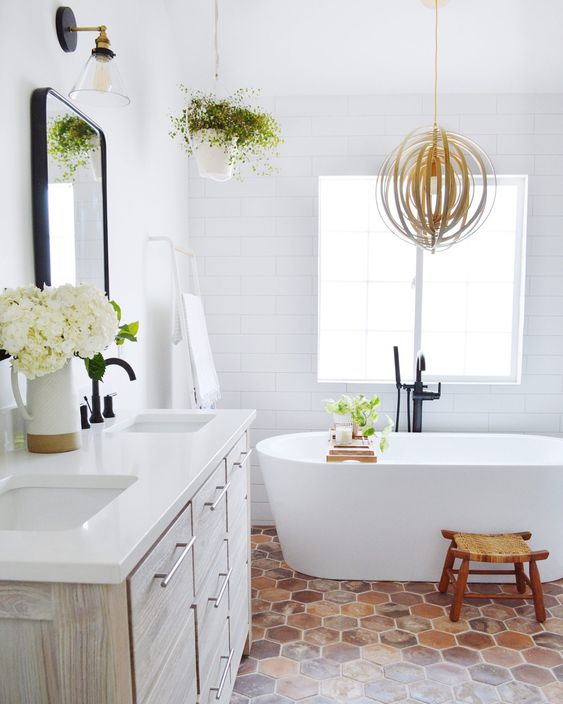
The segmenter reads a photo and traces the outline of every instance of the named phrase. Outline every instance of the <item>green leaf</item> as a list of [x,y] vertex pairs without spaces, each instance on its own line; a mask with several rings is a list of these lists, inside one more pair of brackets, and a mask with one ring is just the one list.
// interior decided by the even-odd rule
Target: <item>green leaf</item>
[[121,314],[122,314],[120,306],[113,300],[110,300],[110,303],[116,312],[118,323],[121,321]]
[[136,335],[138,331],[139,327],[139,321],[134,321],[136,322],[129,323],[128,326],[129,331],[132,335]]
[[85,366],[89,377],[94,380],[102,381],[106,368],[106,363],[101,353],[98,353],[91,358],[85,359]]
[[374,435],[375,433],[375,428],[371,427],[367,428],[363,431],[363,433],[364,437],[368,437]]
[[117,345],[121,339],[121,344],[123,344],[123,341],[126,340],[133,342],[137,342],[137,338],[133,335],[128,332],[124,331],[120,331],[116,337],[116,341]]

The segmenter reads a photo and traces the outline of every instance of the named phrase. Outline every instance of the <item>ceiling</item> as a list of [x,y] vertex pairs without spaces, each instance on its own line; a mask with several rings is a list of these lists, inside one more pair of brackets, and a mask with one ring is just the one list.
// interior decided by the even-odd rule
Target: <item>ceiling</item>
[[[264,94],[428,93],[432,91],[433,31],[434,13],[419,0],[219,0],[221,76],[226,87],[261,87]],[[440,12],[440,90],[449,93],[528,92],[563,92],[563,2],[559,0],[451,0]],[[203,88],[210,86],[213,69],[213,0],[166,0],[187,85]]]

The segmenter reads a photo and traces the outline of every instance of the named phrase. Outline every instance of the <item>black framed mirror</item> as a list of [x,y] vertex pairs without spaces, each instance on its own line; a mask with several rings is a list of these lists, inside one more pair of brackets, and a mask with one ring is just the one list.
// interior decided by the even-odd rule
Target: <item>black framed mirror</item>
[[33,236],[34,242],[35,282],[37,286],[85,283],[93,283],[109,294],[109,274],[107,218],[106,143],[104,133],[98,125],[52,88],[47,87],[33,90],[31,102],[31,129]]
[[[109,274],[107,217],[106,140],[100,127],[54,89],[46,87],[33,90],[31,101],[32,202],[35,280],[37,286],[87,282],[95,284],[109,295]],[[10,357],[0,349],[0,361]]]

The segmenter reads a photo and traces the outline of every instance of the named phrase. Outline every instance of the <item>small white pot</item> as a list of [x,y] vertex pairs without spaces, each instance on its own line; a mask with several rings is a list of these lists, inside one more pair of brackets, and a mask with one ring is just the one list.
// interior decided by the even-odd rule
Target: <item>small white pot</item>
[[29,452],[44,453],[64,452],[80,448],[81,442],[78,395],[75,389],[71,366],[68,361],[61,370],[27,381],[27,406],[23,402],[18,384],[17,370],[12,366],[12,388],[15,400],[23,417],[27,422],[27,443]]
[[232,178],[233,174],[233,168],[232,157],[236,150],[236,142],[234,141],[230,147],[210,144],[208,138],[214,138],[218,134],[216,130],[208,129],[210,130],[201,130],[193,133],[190,138],[191,145],[196,159],[200,176],[218,181],[226,181]]
[[99,148],[94,150],[90,153],[90,162],[93,176],[95,181],[101,181],[102,175],[101,151]]

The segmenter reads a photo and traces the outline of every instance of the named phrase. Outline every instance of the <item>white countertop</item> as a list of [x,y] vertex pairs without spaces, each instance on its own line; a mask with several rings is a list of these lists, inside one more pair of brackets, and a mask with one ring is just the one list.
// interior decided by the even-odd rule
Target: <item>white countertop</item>
[[128,475],[138,478],[135,482],[83,525],[72,529],[40,531],[0,530],[0,580],[43,581],[93,583],[118,583],[123,581],[179,511],[188,501],[255,418],[255,410],[216,410],[211,421],[194,433],[147,433],[105,432],[114,424],[121,424],[134,414],[120,413],[118,418],[82,431],[82,449],[71,452],[46,455],[29,453],[24,450],[0,454],[0,479],[24,474],[61,475]]

